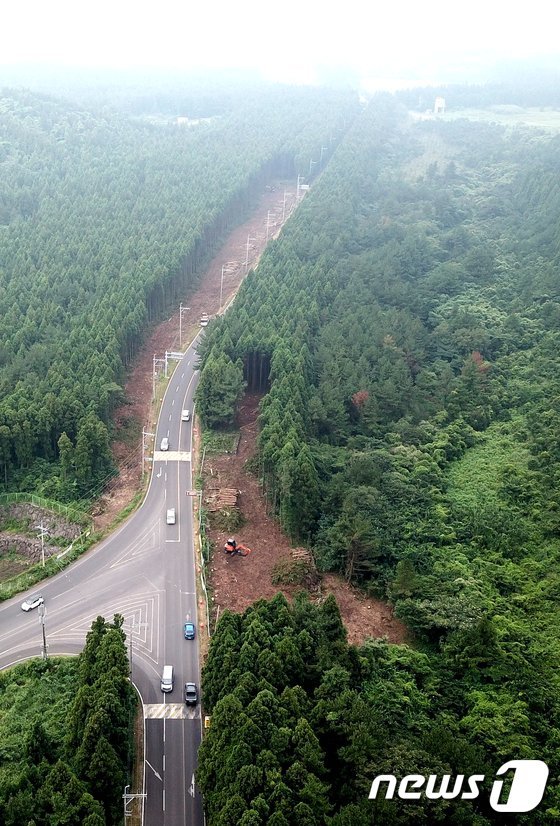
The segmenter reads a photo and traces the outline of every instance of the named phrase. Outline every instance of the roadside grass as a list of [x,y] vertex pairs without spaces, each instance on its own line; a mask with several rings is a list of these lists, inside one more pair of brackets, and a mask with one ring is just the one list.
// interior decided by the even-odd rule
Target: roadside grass
[[233,431],[213,432],[207,429],[202,436],[202,449],[208,454],[236,453],[241,433],[237,430]]

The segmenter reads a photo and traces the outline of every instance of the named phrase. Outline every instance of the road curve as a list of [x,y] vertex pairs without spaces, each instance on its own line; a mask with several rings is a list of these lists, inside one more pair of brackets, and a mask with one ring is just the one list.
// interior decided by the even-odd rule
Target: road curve
[[[195,340],[175,367],[162,402],[157,428],[150,484],[142,505],[115,532],[64,571],[32,589],[45,597],[45,627],[49,655],[79,653],[92,622],[99,614],[109,619],[116,613],[123,614],[131,653],[132,679],[143,701],[146,734],[144,775],[146,796],[143,822],[148,826],[201,826],[204,822],[202,801],[193,779],[202,731],[200,706],[186,707],[182,690],[186,681],[200,682],[199,642],[184,640],[183,622],[193,621],[199,630],[196,589],[196,570],[193,536],[193,498],[185,494],[192,489],[192,421],[181,422],[181,409],[193,409],[193,398],[198,378]],[[20,606],[25,594],[0,604],[0,670],[42,652],[42,631],[37,611],[22,613]],[[160,689],[161,673],[165,664],[174,665],[175,679],[173,691],[164,695]],[[166,509],[176,508],[176,525],[166,525]],[[169,451],[159,450],[163,436],[169,438]]]

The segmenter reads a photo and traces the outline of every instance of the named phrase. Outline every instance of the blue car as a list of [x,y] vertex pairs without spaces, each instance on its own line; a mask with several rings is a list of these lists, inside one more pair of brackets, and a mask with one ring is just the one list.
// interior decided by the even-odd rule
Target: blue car
[[185,639],[191,640],[195,638],[195,626],[192,622],[188,622],[184,624],[184,635]]

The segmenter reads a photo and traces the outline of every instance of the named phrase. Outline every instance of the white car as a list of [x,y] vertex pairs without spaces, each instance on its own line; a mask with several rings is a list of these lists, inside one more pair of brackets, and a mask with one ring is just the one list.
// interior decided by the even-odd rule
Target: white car
[[21,608],[23,611],[27,612],[35,608],[44,603],[44,598],[39,594],[30,597],[22,603]]
[[166,523],[169,525],[174,525],[176,522],[176,512],[175,508],[169,508],[171,509],[167,509],[166,518]]
[[190,419],[190,411],[187,409],[183,410],[182,409],[181,420],[182,421],[187,423]]
[[160,447],[161,451],[168,451],[169,449],[169,439],[166,437],[164,437],[161,442],[161,443]]

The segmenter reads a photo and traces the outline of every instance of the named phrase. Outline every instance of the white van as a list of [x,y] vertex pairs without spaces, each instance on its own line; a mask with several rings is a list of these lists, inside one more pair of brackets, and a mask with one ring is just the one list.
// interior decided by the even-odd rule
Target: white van
[[169,508],[171,509],[167,509],[166,516],[166,523],[169,525],[174,525],[176,522],[176,512],[175,508]]
[[181,421],[186,422],[190,421],[190,410],[188,409],[183,409],[181,415]]
[[173,690],[174,678],[174,671],[173,666],[169,665],[164,665],[161,681],[161,691],[165,693],[171,692]]

